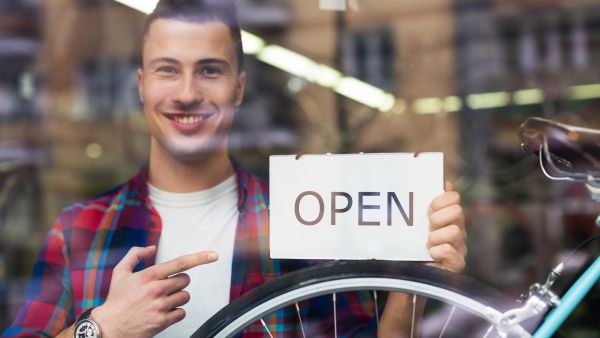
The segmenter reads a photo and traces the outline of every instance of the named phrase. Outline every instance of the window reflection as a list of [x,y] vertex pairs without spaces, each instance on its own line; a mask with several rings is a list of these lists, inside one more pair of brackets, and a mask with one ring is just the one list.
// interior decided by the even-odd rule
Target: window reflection
[[[268,154],[351,152],[443,151],[446,155],[446,174],[464,196],[470,240],[467,273],[516,296],[531,282],[542,277],[558,255],[591,232],[593,215],[600,210],[580,187],[551,183],[540,176],[535,159],[522,155],[515,129],[526,117],[541,116],[592,128],[600,128],[600,1],[588,1],[357,1],[358,7],[344,12],[321,11],[315,1],[239,0],[242,28],[264,39],[266,44],[284,47],[328,68],[330,78],[352,77],[393,95],[389,109],[378,109],[335,93],[332,86],[281,70],[260,60],[260,55],[245,55],[248,77],[247,94],[231,135],[231,150],[240,161],[264,177],[268,176]],[[23,288],[44,235],[60,209],[73,202],[93,197],[132,175],[148,156],[148,139],[136,82],[143,14],[111,0],[46,1],[32,0],[1,0],[0,13],[0,331],[8,325],[22,299]],[[586,314],[574,319],[572,330],[585,330],[592,321]]]

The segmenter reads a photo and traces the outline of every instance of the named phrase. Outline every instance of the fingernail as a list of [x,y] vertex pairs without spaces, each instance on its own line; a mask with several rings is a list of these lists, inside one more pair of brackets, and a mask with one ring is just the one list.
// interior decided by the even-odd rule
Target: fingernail
[[213,261],[218,259],[218,255],[215,253],[213,252],[208,254],[208,258],[211,260],[213,260]]

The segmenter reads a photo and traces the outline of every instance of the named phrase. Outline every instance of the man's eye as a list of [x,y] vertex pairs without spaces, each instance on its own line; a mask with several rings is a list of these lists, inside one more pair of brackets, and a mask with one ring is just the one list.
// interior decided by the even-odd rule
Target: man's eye
[[157,67],[157,72],[162,73],[168,74],[172,74],[176,73],[176,69],[174,67],[166,66],[162,66],[158,68]]
[[217,67],[206,67],[202,70],[202,74],[209,76],[215,76],[222,73],[222,71]]

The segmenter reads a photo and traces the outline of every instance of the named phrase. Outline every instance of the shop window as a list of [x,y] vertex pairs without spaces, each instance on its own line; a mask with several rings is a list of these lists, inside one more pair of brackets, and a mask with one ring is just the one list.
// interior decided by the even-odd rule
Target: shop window
[[529,78],[541,74],[555,74],[563,72],[582,72],[589,68],[597,46],[589,32],[589,28],[598,24],[590,17],[586,17],[582,14],[569,13],[561,15],[543,15],[539,17],[507,18],[501,21],[501,26],[508,56],[509,63],[512,69]]
[[87,62],[82,67],[80,71],[80,91],[74,109],[74,116],[80,118],[109,118],[129,114],[130,112],[140,110],[141,105],[138,95],[136,77],[136,72],[138,63],[128,58],[123,59],[99,59]]
[[0,14],[7,14],[35,7],[39,7],[41,0],[2,0],[0,3]]
[[375,29],[350,32],[345,35],[342,45],[342,67],[347,74],[354,76],[364,81],[377,86],[390,89],[394,85],[395,71],[394,63],[395,59],[395,50],[393,32],[388,27]]
[[[101,5],[108,2],[109,0],[77,0],[77,2],[80,6],[84,7],[91,6],[96,6]],[[110,0],[111,1],[113,0]]]

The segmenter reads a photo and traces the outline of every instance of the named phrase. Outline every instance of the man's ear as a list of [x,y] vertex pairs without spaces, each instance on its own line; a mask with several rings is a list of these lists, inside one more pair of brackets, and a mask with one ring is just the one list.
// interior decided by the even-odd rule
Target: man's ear
[[238,76],[237,85],[235,104],[236,108],[240,106],[243,100],[245,92],[246,82],[246,72],[242,70]]
[[138,68],[137,70],[137,74],[136,79],[137,77],[138,93],[139,97],[141,102],[143,103],[143,94],[142,96],[143,88],[143,73],[142,68]]

